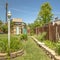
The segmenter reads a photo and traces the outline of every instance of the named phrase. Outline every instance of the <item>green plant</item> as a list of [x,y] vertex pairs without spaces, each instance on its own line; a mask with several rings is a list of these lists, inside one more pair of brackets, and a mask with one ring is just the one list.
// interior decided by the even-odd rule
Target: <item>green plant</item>
[[43,43],[44,41],[45,45],[54,50],[55,50],[56,46],[56,43],[49,40],[44,40]]
[[46,32],[42,32],[44,33],[40,33],[37,38],[39,40],[42,42],[45,38],[46,34]]
[[28,39],[24,44],[23,42],[24,46],[24,51],[25,51],[23,56],[20,56],[13,59],[11,60],[51,60],[40,47],[38,47],[34,41],[32,41],[34,40],[29,37],[29,41]]
[[0,38],[0,52],[4,53],[7,52],[8,43],[7,38],[3,39]]
[[34,31],[32,30],[31,29],[30,35],[33,36],[34,35]]
[[[19,41],[19,36],[17,36],[13,35],[15,36],[11,35],[10,44],[10,49],[8,47],[8,43],[7,34],[0,34],[0,52],[3,53],[7,52],[8,54],[9,50],[11,51],[9,52],[14,52],[22,49],[23,47],[22,41],[20,39]],[[4,37],[3,38],[3,36],[4,36]]]
[[51,21],[53,17],[52,8],[49,2],[46,2],[42,4],[40,10],[38,14],[38,16],[44,23],[45,24],[51,22]]
[[59,41],[56,45],[56,51],[58,54],[59,56],[60,54],[60,43]]
[[27,40],[28,39],[27,34],[21,34],[20,36],[20,40]]
[[11,53],[12,52],[22,49],[23,46],[21,41],[16,37],[11,37],[11,41],[10,45],[11,43],[10,48]]
[[1,28],[4,33],[7,33],[8,31],[8,26],[9,25],[5,24],[4,25],[3,24]]

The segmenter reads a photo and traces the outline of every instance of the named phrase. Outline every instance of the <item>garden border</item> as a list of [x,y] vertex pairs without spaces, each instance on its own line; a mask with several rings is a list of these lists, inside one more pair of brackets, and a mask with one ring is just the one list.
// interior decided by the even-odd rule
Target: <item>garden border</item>
[[48,56],[49,54],[49,57],[53,60],[60,60],[60,56],[57,56],[54,50],[52,50],[49,48],[43,43],[39,42],[35,37],[31,36],[31,37],[37,44],[38,45],[45,51]]
[[0,60],[3,60],[15,58],[15,57],[20,56],[24,54],[24,50],[23,49],[19,50],[20,51],[10,53],[10,56],[8,58],[8,53],[0,53]]

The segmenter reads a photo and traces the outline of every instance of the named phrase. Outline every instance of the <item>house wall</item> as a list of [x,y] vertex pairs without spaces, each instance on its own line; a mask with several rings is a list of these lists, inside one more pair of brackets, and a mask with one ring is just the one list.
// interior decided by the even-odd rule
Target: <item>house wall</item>
[[60,25],[60,21],[55,21],[54,23],[58,24],[59,25]]
[[13,30],[13,34],[17,34],[17,27],[19,27],[19,34],[23,33],[22,32],[22,25],[14,25]]

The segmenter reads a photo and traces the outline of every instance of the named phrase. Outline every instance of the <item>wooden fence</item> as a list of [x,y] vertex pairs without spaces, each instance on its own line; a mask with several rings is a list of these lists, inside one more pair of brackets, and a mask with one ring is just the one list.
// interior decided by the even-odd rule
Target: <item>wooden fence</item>
[[54,24],[54,26],[51,22],[50,24],[47,24],[42,27],[36,27],[34,30],[35,34],[39,35],[37,34],[41,33],[46,32],[46,38],[45,36],[46,39],[51,40],[55,42],[58,40],[59,40],[60,36],[60,25]]

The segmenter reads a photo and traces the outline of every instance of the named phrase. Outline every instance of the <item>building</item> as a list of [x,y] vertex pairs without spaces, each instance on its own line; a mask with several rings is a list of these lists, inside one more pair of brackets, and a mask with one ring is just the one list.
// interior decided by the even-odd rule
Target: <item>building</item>
[[12,31],[13,34],[17,34],[17,35],[22,33],[22,28],[23,30],[24,26],[22,19],[18,18],[13,18],[12,21],[14,23]]
[[54,22],[52,23],[59,25],[60,25],[60,19],[57,18],[59,17],[56,17]]

